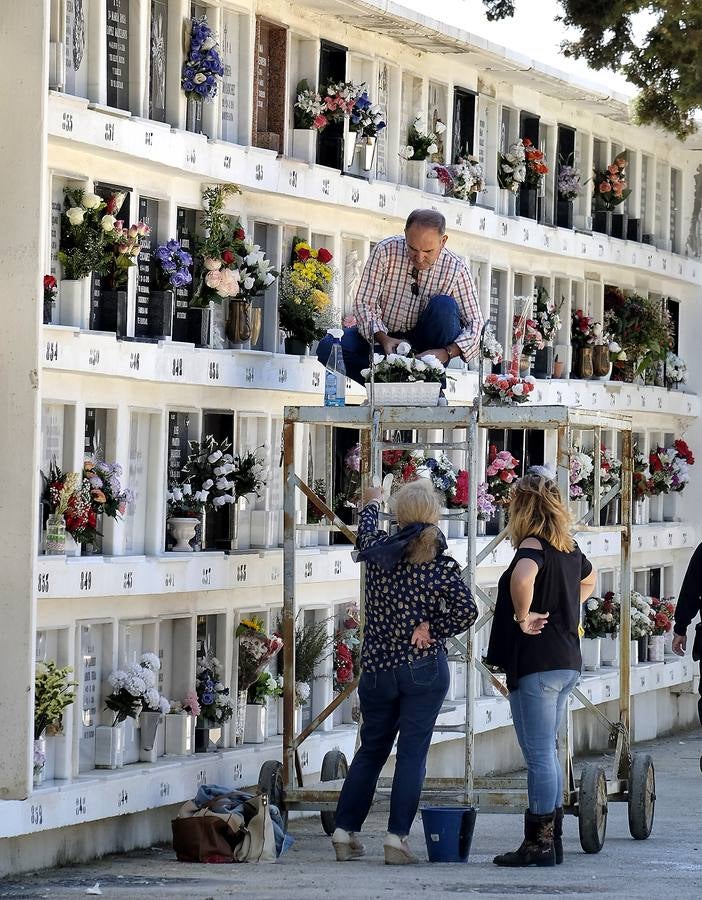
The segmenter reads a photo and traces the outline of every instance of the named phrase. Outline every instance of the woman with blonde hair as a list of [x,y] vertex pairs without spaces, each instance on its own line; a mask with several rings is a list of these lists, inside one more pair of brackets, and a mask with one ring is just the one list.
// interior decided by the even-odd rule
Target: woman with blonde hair
[[418,863],[406,842],[418,807],[433,728],[450,684],[444,639],[465,631],[476,619],[478,611],[456,561],[445,555],[446,541],[438,526],[440,503],[430,483],[423,479],[404,485],[394,497],[394,508],[400,529],[393,537],[378,529],[380,489],[372,488],[364,496],[365,505],[360,514],[355,559],[366,563],[365,594],[365,622],[361,659],[362,672],[358,688],[362,720],[361,741],[344,782],[336,810],[336,828],[332,840],[338,862],[362,857],[365,852],[358,835],[371,807],[378,777],[398,737],[387,834],[384,841],[385,864]]
[[557,733],[567,706],[568,698],[578,681],[582,663],[579,642],[580,605],[591,595],[597,579],[594,570],[573,539],[569,514],[554,480],[542,474],[528,474],[515,483],[510,493],[508,535],[517,553],[500,579],[486,662],[505,671],[516,735],[527,765],[529,808],[525,811],[523,843],[516,851],[495,856],[494,863],[500,866],[551,866],[562,861],[563,779],[557,752]]

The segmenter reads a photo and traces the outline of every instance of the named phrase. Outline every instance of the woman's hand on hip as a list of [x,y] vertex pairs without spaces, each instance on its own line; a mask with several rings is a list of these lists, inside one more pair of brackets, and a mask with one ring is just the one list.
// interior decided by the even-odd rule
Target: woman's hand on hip
[[526,617],[519,625],[521,631],[525,634],[534,636],[540,634],[547,623],[549,613],[542,614],[533,612],[529,612]]
[[414,630],[411,639],[411,645],[420,650],[427,649],[436,642],[430,635],[429,622],[421,622]]

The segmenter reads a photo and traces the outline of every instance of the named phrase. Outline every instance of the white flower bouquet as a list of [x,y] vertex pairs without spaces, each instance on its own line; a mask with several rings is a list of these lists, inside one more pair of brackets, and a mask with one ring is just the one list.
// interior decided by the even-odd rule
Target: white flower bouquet
[[666,357],[665,370],[665,376],[666,384],[669,386],[685,383],[687,379],[687,368],[686,364],[682,358],[673,352],[668,352]]
[[521,138],[512,145],[507,153],[498,153],[498,164],[497,169],[498,181],[501,188],[517,193],[526,179],[527,172],[525,148],[523,142]]
[[[379,383],[404,383],[427,382],[441,382],[445,375],[445,368],[436,357],[426,356],[420,359],[395,353],[385,356],[378,354],[374,354],[374,382]],[[366,382],[370,381],[370,368],[366,368],[360,371]]]

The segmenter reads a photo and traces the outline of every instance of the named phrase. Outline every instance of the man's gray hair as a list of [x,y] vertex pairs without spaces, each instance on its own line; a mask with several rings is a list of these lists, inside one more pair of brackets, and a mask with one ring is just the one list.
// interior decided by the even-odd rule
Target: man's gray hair
[[415,224],[423,228],[434,228],[442,238],[446,231],[446,224],[445,217],[440,212],[430,209],[416,209],[411,212],[406,221],[405,230],[407,230]]

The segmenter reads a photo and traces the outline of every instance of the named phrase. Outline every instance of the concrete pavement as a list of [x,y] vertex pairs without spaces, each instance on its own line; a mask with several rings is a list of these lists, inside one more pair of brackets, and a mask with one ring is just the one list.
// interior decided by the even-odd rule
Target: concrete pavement
[[[343,864],[335,863],[329,839],[322,832],[318,816],[290,822],[296,844],[276,865],[190,865],[178,863],[170,846],[110,856],[86,865],[58,868],[0,882],[0,898],[44,898],[54,900],[84,896],[98,882],[102,897],[118,900],[174,898],[197,900],[243,896],[251,900],[318,900],[329,897],[345,900],[383,900],[394,897],[452,898],[463,895],[509,898],[549,896],[584,897],[599,895],[616,900],[651,900],[669,896],[679,900],[702,899],[702,777],[699,760],[702,749],[702,734],[697,730],[636,746],[653,755],[656,772],[657,799],[653,832],[648,841],[635,841],[629,836],[626,804],[610,804],[605,846],[599,855],[585,855],[580,848],[576,819],[568,816],[565,823],[565,864],[552,869],[498,869],[491,863],[493,853],[515,848],[520,840],[521,818],[515,815],[479,815],[468,865],[425,864],[415,867],[385,867],[382,860],[382,842],[386,821],[381,814],[372,814],[363,833],[368,853],[365,859]],[[424,840],[419,818],[412,832],[412,846],[424,856]],[[612,757],[598,756],[588,758],[605,762]]]

